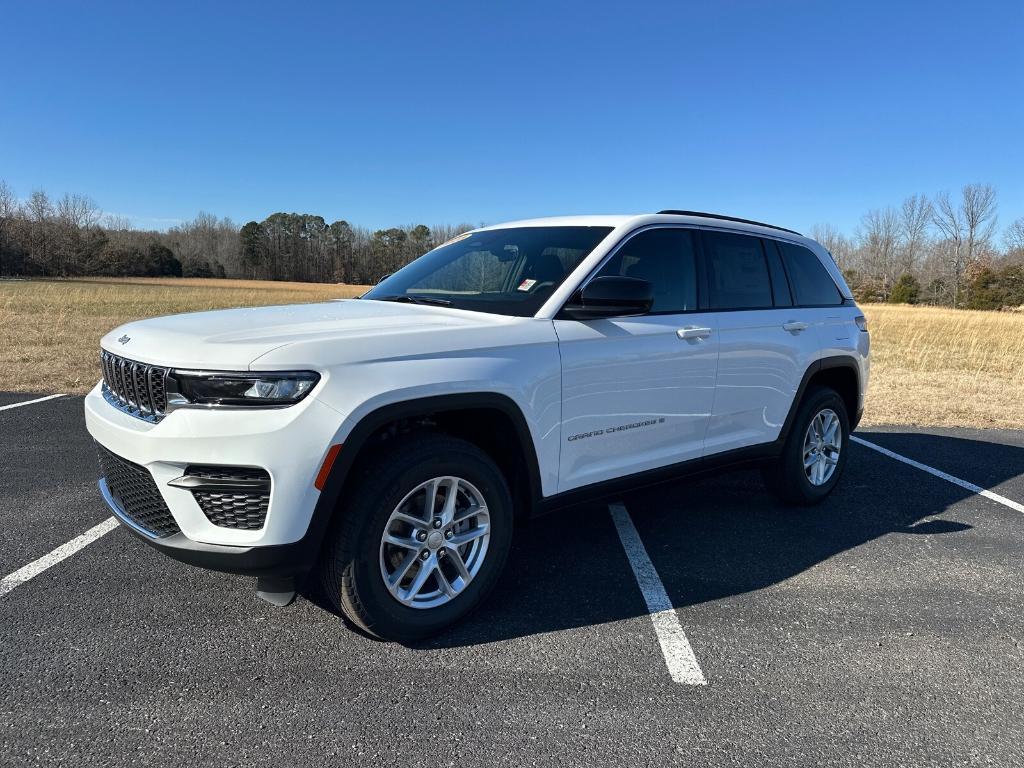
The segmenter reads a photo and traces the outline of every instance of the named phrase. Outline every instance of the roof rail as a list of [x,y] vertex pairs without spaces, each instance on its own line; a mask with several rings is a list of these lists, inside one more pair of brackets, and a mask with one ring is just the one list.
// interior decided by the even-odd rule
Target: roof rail
[[754,225],[782,231],[802,236],[800,232],[782,227],[752,220],[725,215],[705,212],[670,209],[658,211],[659,214],[681,215],[710,218],[739,223]]

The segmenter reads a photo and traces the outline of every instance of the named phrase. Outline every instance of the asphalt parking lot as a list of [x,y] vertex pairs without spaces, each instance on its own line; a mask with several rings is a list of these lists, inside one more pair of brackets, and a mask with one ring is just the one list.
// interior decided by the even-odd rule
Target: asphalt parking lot
[[[417,648],[375,642],[351,631],[314,599],[280,610],[256,599],[251,580],[188,568],[154,552],[118,527],[0,596],[0,763],[7,766],[40,764],[397,765],[1024,765],[1024,515],[1021,511],[855,443],[844,480],[829,501],[811,511],[782,508],[765,493],[755,472],[742,472],[630,494],[621,498],[706,680],[706,686],[674,682],[643,595],[607,504],[582,507],[534,521],[518,533],[509,568],[495,593],[470,621]],[[0,578],[37,560],[110,517],[95,488],[96,465],[77,396],[0,410]],[[860,437],[1020,503],[1024,501],[1024,432],[892,429],[859,431]],[[0,408],[40,396],[0,393]]]

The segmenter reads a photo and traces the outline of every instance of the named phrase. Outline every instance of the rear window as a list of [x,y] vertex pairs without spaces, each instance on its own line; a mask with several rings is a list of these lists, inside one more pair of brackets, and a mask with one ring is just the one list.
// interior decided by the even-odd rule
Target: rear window
[[705,231],[702,236],[705,249],[710,308],[719,310],[772,308],[773,304],[772,290],[767,263],[759,238],[742,235]]
[[843,298],[838,288],[824,266],[813,252],[804,247],[789,243],[781,242],[779,244],[794,296],[795,303],[800,306],[837,306],[842,303]]

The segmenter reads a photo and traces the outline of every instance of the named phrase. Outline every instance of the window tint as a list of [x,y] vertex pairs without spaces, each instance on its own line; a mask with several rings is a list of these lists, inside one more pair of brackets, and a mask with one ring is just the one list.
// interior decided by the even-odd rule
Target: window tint
[[768,308],[773,306],[771,282],[760,239],[750,236],[706,231],[701,234],[704,241],[709,292],[709,305],[711,309],[745,309]]
[[803,306],[836,306],[842,303],[843,298],[831,277],[816,255],[807,248],[787,243],[779,243],[794,295],[796,304]]
[[653,285],[654,301],[651,313],[671,313],[697,309],[696,263],[693,231],[684,229],[659,228],[642,232],[628,240],[599,272],[599,276],[626,276],[648,280]]

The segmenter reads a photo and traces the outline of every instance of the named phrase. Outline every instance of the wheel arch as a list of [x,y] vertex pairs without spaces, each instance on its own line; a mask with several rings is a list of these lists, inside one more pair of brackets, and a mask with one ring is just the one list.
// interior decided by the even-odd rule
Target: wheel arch
[[837,355],[822,358],[813,362],[804,373],[777,442],[780,447],[785,443],[800,405],[809,389],[814,386],[827,386],[837,391],[847,408],[851,431],[856,428],[860,415],[860,367],[856,358],[851,355]]
[[[384,405],[363,416],[347,435],[324,482],[307,532],[313,564],[318,556],[324,536],[349,483],[357,477],[362,463],[384,448],[388,439],[419,429],[431,429],[465,439],[479,446],[495,459],[510,484],[517,516],[529,514],[538,504],[542,495],[540,472],[534,440],[525,416],[513,399],[500,393],[477,392],[428,396]],[[505,433],[512,430],[512,439]]]

